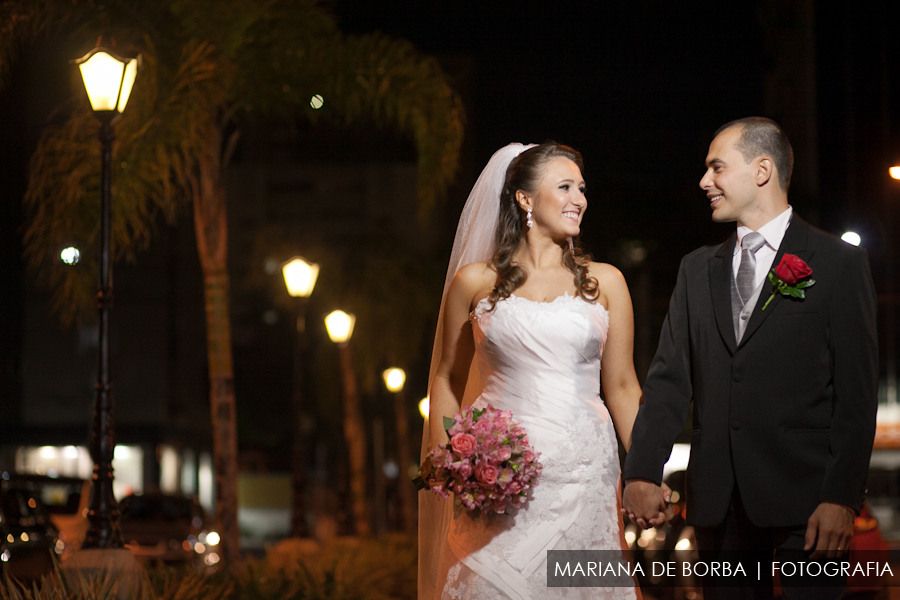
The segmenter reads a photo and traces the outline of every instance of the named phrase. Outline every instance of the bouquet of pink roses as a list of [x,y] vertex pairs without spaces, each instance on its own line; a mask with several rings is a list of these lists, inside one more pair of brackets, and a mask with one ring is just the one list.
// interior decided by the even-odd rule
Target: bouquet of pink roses
[[513,512],[527,501],[527,490],[537,486],[542,466],[520,423],[512,421],[512,413],[489,406],[481,410],[468,406],[452,418],[444,417],[444,427],[451,441],[431,451],[422,464],[419,472],[413,481],[418,489],[429,489],[446,498],[452,492],[458,496],[468,510],[500,513]]

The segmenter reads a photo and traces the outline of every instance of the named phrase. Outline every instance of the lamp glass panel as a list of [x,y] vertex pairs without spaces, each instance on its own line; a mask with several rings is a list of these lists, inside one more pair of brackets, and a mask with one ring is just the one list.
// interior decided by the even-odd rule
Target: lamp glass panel
[[355,323],[355,316],[336,309],[325,318],[326,327],[330,338],[334,343],[343,343],[349,340],[352,334]]
[[121,87],[121,92],[117,107],[118,112],[122,113],[129,99],[136,76],[138,61],[137,59],[131,59],[125,66],[124,76]]
[[104,52],[98,52],[89,59],[79,65],[89,100],[94,111],[108,111],[115,110],[124,71],[122,63],[110,55]]
[[403,389],[405,383],[406,375],[402,369],[398,368],[391,368],[383,371],[383,379],[388,390],[392,392],[397,392]]
[[307,297],[311,295],[315,285],[319,271],[319,265],[312,263],[308,263],[300,258],[295,258],[283,266],[283,274],[288,291],[291,296],[298,297]]

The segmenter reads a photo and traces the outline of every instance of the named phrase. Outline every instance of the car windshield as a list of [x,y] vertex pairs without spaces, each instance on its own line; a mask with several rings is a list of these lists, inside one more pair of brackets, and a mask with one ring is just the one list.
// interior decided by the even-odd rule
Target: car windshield
[[57,514],[75,514],[79,506],[80,498],[82,492],[83,482],[78,482],[55,481],[45,483],[40,486],[40,490],[41,500],[50,513]]
[[123,518],[150,521],[164,520],[168,521],[181,519],[188,520],[192,519],[192,504],[190,499],[170,496],[131,496],[123,500],[121,508]]
[[74,515],[78,513],[82,493],[87,482],[79,478],[63,477],[54,477],[26,474],[16,474],[8,485],[25,489],[31,490],[34,495],[38,496],[46,512],[51,514]]

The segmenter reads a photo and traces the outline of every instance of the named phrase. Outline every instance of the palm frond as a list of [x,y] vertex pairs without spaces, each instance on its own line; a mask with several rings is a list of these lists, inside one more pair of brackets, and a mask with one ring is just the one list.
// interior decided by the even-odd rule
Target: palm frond
[[464,113],[461,100],[448,84],[436,59],[419,55],[411,43],[377,34],[326,39],[319,58],[325,69],[326,101],[336,106],[335,110],[347,123],[368,118],[378,125],[396,128],[413,137],[418,155],[418,192],[422,209],[427,210],[449,185],[455,176],[463,134]]
[[[209,151],[210,131],[223,131],[245,106],[294,120],[299,115],[311,121],[324,117],[342,126],[360,123],[392,129],[412,138],[418,152],[418,192],[421,208],[426,211],[448,186],[455,174],[463,132],[463,109],[436,60],[420,55],[410,43],[379,34],[346,37],[340,34],[333,15],[317,0],[109,0],[101,4],[87,0],[6,0],[0,6],[0,83],[19,49],[42,36],[64,34],[92,41],[112,20],[133,48],[142,50],[143,65],[127,110],[116,128],[117,139],[113,151],[112,247],[116,258],[130,257],[148,243],[160,214],[171,220],[190,202],[199,157]],[[100,148],[96,138],[97,126],[82,94],[77,99],[59,109],[69,120],[46,130],[31,163],[25,205],[30,218],[25,237],[27,263],[48,280],[55,293],[54,305],[67,322],[81,312],[92,315],[99,216]],[[58,259],[61,248],[75,244],[82,252],[82,262],[72,268]],[[316,112],[308,105],[313,93],[325,96],[325,109]]]
[[[235,82],[234,96],[260,110],[302,116],[313,122],[324,117],[346,126],[359,122],[397,131],[412,138],[418,153],[418,192],[421,210],[427,211],[452,182],[456,173],[464,126],[464,110],[459,96],[452,90],[437,60],[420,54],[411,43],[378,33],[360,36],[345,36],[336,31],[326,18],[312,19],[307,16],[316,12],[316,2],[306,2],[308,12],[279,10],[280,5],[248,31],[246,43],[236,60],[239,77]],[[309,102],[314,93],[324,95],[325,105],[321,112],[311,108]]]
[[[204,140],[202,125],[215,117],[216,99],[223,97],[215,76],[216,67],[211,46],[201,43],[187,44],[177,65],[161,65],[151,40],[146,40],[141,73],[128,107],[115,129],[117,139],[113,146],[111,246],[115,259],[130,258],[149,243],[159,214],[173,221],[180,207],[189,205],[189,178]],[[54,294],[53,307],[67,323],[78,316],[92,314],[98,240],[100,185],[100,145],[97,141],[98,126],[84,97],[61,109],[72,113],[64,124],[46,129],[30,164],[29,185],[23,202],[30,217],[24,238],[25,252],[29,266],[45,276]],[[83,260],[76,266],[65,265],[59,258],[59,251],[70,244],[80,248]]]

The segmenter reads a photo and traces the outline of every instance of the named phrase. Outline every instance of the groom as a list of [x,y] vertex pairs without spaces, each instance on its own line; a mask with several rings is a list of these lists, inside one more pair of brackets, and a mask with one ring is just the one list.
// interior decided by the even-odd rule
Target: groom
[[[777,123],[753,116],[724,125],[712,141],[700,185],[708,197],[714,222],[737,222],[737,230],[723,243],[700,248],[683,258],[656,355],[648,373],[625,467],[624,512],[646,527],[660,512],[662,468],[693,404],[691,451],[687,482],[687,521],[694,526],[701,561],[734,561],[737,556],[783,561],[834,558],[847,552],[854,518],[862,506],[875,426],[878,371],[875,294],[865,252],[809,225],[793,212],[787,197],[793,162],[791,144]],[[751,588],[705,586],[705,598],[772,598],[772,579],[764,577]],[[840,598],[843,589],[794,587],[783,577],[785,598]],[[769,279],[774,268],[780,277]]]

